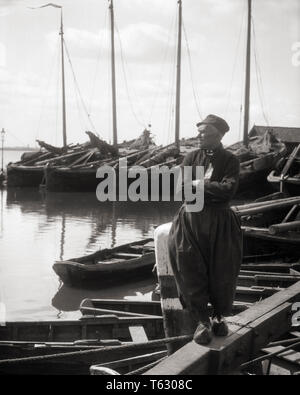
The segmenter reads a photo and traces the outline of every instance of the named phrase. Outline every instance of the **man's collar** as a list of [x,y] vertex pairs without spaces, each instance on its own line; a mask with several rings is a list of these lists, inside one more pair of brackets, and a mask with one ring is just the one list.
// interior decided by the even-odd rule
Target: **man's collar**
[[212,150],[204,149],[200,150],[205,153],[205,155],[209,156],[210,157],[214,157],[219,151],[223,149],[223,146],[221,142],[220,145],[214,149]]

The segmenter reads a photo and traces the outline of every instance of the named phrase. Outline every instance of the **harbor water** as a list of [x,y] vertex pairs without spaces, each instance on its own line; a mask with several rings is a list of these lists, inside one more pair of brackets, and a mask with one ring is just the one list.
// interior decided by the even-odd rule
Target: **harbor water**
[[[155,277],[119,286],[107,287],[100,283],[98,289],[77,289],[62,285],[51,267],[56,260],[68,259],[91,253],[101,248],[111,247],[152,236],[155,226],[170,221],[178,208],[178,204],[162,203],[133,203],[129,202],[115,203],[99,203],[94,193],[46,193],[36,189],[10,189],[0,189],[0,297],[2,321],[39,320],[48,320],[63,318],[73,319],[79,316],[78,308],[81,300],[87,297],[103,298],[151,300],[152,292],[155,287]],[[10,160],[17,160],[20,155],[12,151],[7,155],[15,156]]]

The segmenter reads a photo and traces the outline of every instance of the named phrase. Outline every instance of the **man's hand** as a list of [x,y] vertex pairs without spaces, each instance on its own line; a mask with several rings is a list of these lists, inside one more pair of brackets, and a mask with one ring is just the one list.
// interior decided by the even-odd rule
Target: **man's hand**
[[192,181],[192,186],[196,188],[201,186],[201,183],[203,186],[203,180],[196,180]]

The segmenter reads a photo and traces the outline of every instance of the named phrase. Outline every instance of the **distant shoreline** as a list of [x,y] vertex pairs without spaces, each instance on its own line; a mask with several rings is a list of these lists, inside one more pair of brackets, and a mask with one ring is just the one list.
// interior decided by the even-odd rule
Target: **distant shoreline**
[[4,151],[31,151],[29,152],[34,151],[39,151],[39,149],[38,148],[28,147],[4,147]]

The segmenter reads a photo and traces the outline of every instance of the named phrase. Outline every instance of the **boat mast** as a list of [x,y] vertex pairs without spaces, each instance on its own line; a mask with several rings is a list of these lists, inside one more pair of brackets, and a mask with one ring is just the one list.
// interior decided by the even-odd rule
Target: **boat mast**
[[243,141],[245,146],[248,147],[248,140],[249,118],[250,95],[250,84],[251,62],[251,28],[252,6],[252,0],[248,0],[248,17],[247,38],[247,42],[246,65],[246,74],[245,91],[244,114],[244,137]]
[[109,9],[110,9],[111,31],[111,67],[112,89],[112,105],[113,127],[113,146],[117,149],[118,149],[117,126],[117,122],[116,101],[116,84],[115,63],[115,50],[114,29],[114,11],[113,0],[110,0]]
[[4,128],[2,128],[1,135],[1,144],[2,142],[1,151],[2,155],[1,164],[1,173],[5,172],[4,171],[4,142],[5,132]]
[[64,37],[63,22],[63,12],[61,7],[61,24],[60,33],[59,33],[61,37],[61,55],[62,75],[62,112],[63,132],[63,144],[64,148],[67,148],[67,143],[66,124],[66,109],[65,88],[65,77],[64,56],[64,40],[63,35]]
[[178,149],[180,148],[179,138],[180,130],[180,109],[181,87],[181,58],[182,36],[182,0],[178,0],[179,13],[178,24],[178,37],[177,60],[177,70],[176,93],[176,107],[175,130],[175,142]]

